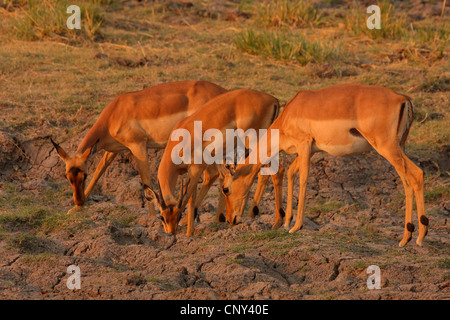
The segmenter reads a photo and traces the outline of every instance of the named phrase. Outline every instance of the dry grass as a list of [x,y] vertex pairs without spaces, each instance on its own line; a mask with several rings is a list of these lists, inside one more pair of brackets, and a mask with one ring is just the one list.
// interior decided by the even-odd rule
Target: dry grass
[[332,61],[337,59],[342,53],[339,46],[338,47],[322,42],[314,42],[309,40],[303,36],[280,31],[261,32],[259,33],[252,30],[248,30],[245,32],[238,34],[234,40],[236,47],[241,50],[252,54],[256,54],[282,61],[292,62],[296,62],[303,66],[309,63],[316,63]]
[[272,27],[270,26],[279,27],[287,26],[306,27],[312,27],[319,26],[321,22],[321,16],[318,10],[309,1],[299,0],[277,0],[275,1],[270,1],[258,3],[256,7],[258,14],[257,22],[262,25]]
[[[317,4],[311,5],[301,1],[283,1],[267,3],[248,1],[235,5],[219,6],[215,3],[193,1],[191,6],[176,2],[159,2],[136,5],[121,1],[88,1],[98,12],[101,25],[95,32],[103,38],[100,42],[85,32],[72,39],[70,31],[62,29],[64,14],[51,15],[48,11],[30,10],[34,0],[24,1],[4,1],[0,29],[1,42],[0,56],[5,63],[0,65],[0,76],[4,89],[0,94],[0,105],[5,111],[0,118],[2,127],[25,137],[49,132],[67,138],[91,125],[103,107],[119,93],[167,81],[187,79],[203,79],[213,81],[229,88],[250,87],[266,91],[286,103],[299,89],[317,88],[344,82],[358,82],[383,85],[411,95],[419,109],[425,113],[444,112],[445,118],[416,126],[415,132],[421,132],[421,127],[434,125],[433,130],[442,131],[438,145],[442,145],[446,130],[443,124],[448,117],[440,96],[448,90],[449,81],[448,36],[448,16],[436,16],[420,21],[411,20],[406,14],[398,20],[395,6],[386,8],[386,1],[380,4],[392,26],[382,30],[387,33],[378,37],[365,27],[365,21],[349,20],[357,5],[351,5],[349,10],[344,3],[329,0],[327,12]],[[260,22],[266,17],[261,8],[281,12],[292,6],[298,10],[313,7],[317,16],[326,16],[326,23],[312,26],[309,22],[301,25],[289,18],[280,19],[283,23],[265,25]],[[120,57],[135,61],[145,57],[151,62],[146,66],[134,68],[114,64],[110,60],[93,58],[99,51],[111,57]],[[413,132],[411,141],[415,144],[436,146],[434,139]],[[88,18],[82,16],[82,32],[91,26]],[[40,23],[28,24],[29,16],[44,19]],[[54,0],[45,0],[44,6],[53,4]],[[237,14],[246,11],[250,18]],[[364,11],[358,19],[365,18]],[[36,41],[30,42],[27,35]],[[297,15],[290,13],[285,17]]]
[[17,8],[17,13],[12,22],[12,28],[17,37],[26,40],[41,40],[47,38],[53,38],[60,41],[77,42],[84,39],[95,40],[99,35],[99,30],[103,22],[103,16],[99,4],[105,1],[77,1],[76,4],[80,7],[81,19],[84,21],[82,30],[69,30],[66,25],[66,21],[70,15],[65,11],[74,1],[62,0],[29,0],[25,1],[7,1],[5,7],[8,9]]

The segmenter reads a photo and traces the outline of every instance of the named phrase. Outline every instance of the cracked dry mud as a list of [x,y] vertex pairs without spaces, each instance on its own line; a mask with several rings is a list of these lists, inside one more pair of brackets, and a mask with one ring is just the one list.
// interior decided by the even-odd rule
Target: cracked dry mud
[[[236,227],[214,222],[218,190],[215,184],[202,205],[194,236],[187,237],[183,228],[176,237],[165,234],[158,219],[149,216],[143,200],[140,181],[131,158],[127,155],[119,156],[100,180],[85,210],[70,217],[59,227],[47,230],[37,221],[3,221],[0,242],[0,298],[5,299],[450,299],[448,199],[441,199],[436,206],[426,208],[431,224],[423,248],[415,246],[415,233],[411,242],[404,248],[397,247],[403,233],[404,213],[403,191],[400,179],[388,162],[373,151],[364,156],[337,158],[322,154],[314,155],[309,178],[305,224],[300,232],[290,234],[284,229],[272,230],[274,203],[273,185],[267,185],[260,208],[261,214],[255,219],[245,218]],[[2,147],[0,180],[8,182],[16,192],[37,199],[50,189],[59,200],[35,216],[41,222],[50,215],[66,211],[72,207],[69,184],[63,179],[64,167],[46,138],[21,142],[1,131],[0,140]],[[431,155],[429,159],[413,159],[423,167],[430,161],[438,167],[424,170],[440,170],[445,174],[448,170],[448,149],[440,155]],[[371,264],[381,268],[381,290],[367,289],[367,268]],[[69,265],[77,265],[81,272],[81,290],[69,290],[66,283],[69,276],[66,272]],[[63,144],[68,150],[75,150],[82,134]],[[162,153],[149,150],[155,165]],[[282,155],[282,164],[287,165],[293,157]],[[24,210],[37,211],[27,202],[23,202]],[[101,153],[95,156],[90,172],[98,162]],[[284,208],[286,204],[286,181],[284,181]],[[294,190],[294,203],[298,192],[297,184]],[[2,190],[0,196],[5,196],[8,191]]]

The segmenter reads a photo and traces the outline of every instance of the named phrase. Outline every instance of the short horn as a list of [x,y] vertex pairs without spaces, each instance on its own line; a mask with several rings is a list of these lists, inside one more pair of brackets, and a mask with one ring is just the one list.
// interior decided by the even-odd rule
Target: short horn
[[187,193],[188,188],[190,180],[189,179],[185,187],[184,186],[183,179],[182,181],[182,186],[180,192],[180,196],[177,207],[180,208],[182,207],[182,205],[184,198]]
[[162,193],[160,184],[158,179],[159,195],[161,208],[162,210],[166,210],[167,208],[167,204],[166,206]]

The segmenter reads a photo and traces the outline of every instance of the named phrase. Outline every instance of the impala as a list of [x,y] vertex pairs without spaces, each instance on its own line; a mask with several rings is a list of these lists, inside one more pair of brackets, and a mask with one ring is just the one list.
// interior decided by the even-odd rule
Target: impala
[[[416,242],[420,247],[427,232],[429,221],[424,212],[423,179],[423,171],[412,162],[405,154],[405,144],[413,119],[413,105],[410,98],[383,87],[351,84],[345,84],[317,90],[302,90],[288,103],[281,114],[268,129],[279,129],[279,149],[291,154],[297,154],[297,157],[288,169],[288,202],[284,227],[289,228],[292,217],[293,176],[298,172],[300,187],[295,225],[288,232],[294,232],[302,228],[306,188],[311,155],[316,152],[323,151],[335,156],[343,156],[367,151],[373,148],[393,165],[402,180],[406,197],[404,235],[399,245],[403,246],[410,241],[414,227],[412,221],[413,199],[415,195],[419,227],[419,234]],[[238,215],[242,213],[244,200],[252,183],[262,164],[259,160],[256,165],[242,164],[237,166],[234,173],[229,171],[223,185],[229,190],[226,196],[226,206],[227,214]],[[258,146],[258,148],[270,148],[271,144],[267,143]]]
[[[75,205],[68,213],[81,209],[98,180],[119,152],[131,151],[136,161],[143,185],[151,185],[150,166],[147,154],[147,148],[163,149],[167,143],[170,133],[177,122],[193,113],[211,99],[226,92],[227,90],[210,82],[202,81],[181,81],[162,84],[139,91],[121,94],[104,109],[96,122],[85,136],[74,155],[70,157],[58,144],[51,140],[58,154],[65,163],[66,167],[66,176],[72,186]],[[100,161],[86,190],[84,190],[87,173],[86,161],[91,154],[100,149],[104,149],[105,153]],[[152,216],[155,212],[153,203],[148,203],[149,211]],[[205,171],[205,184],[210,178]]]
[[[246,90],[240,89],[223,94],[212,99],[196,112],[190,116],[180,121],[174,128],[174,132],[186,131],[193,134],[199,120],[202,124],[202,134],[210,130],[219,131],[224,136],[227,129],[267,129],[277,116],[280,108],[278,100],[270,95],[254,90]],[[193,229],[195,210],[194,206],[196,197],[196,186],[202,172],[212,166],[216,166],[215,163],[207,164],[202,157],[200,162],[188,163],[176,161],[176,165],[173,160],[173,152],[178,152],[179,142],[175,139],[171,139],[168,143],[161,160],[158,172],[159,190],[158,194],[148,186],[144,186],[147,200],[152,201],[156,199],[161,211],[161,217],[166,233],[176,234],[177,226],[187,202],[189,202],[189,207],[187,215],[187,235],[192,235]],[[200,142],[200,149],[202,153],[214,143],[216,150],[226,149],[226,139],[222,139],[221,143],[206,141]],[[191,134],[189,144],[190,148],[182,155],[186,158],[195,159],[194,146],[199,144],[193,140],[195,135]],[[178,177],[187,173],[187,185],[178,192],[178,199],[176,195],[176,186]],[[277,193],[281,191],[281,186],[274,189]],[[230,217],[227,211],[227,220],[231,223]],[[221,189],[226,194],[227,190]],[[276,203],[278,207],[282,203]]]

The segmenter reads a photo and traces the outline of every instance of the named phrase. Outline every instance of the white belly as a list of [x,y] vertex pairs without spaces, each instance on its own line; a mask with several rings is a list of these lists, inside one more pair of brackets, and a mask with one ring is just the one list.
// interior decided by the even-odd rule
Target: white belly
[[334,156],[343,156],[360,153],[366,152],[371,149],[371,145],[363,138],[354,138],[352,143],[346,145],[324,144],[319,144],[313,143],[313,152],[324,151]]

